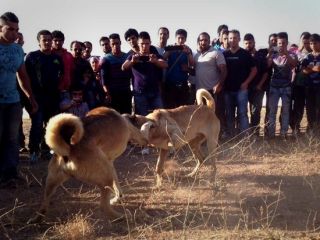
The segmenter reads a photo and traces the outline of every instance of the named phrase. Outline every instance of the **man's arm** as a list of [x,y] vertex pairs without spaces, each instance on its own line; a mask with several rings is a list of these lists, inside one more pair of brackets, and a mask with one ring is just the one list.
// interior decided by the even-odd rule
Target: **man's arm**
[[31,83],[25,67],[25,64],[22,64],[18,70],[17,73],[17,78],[20,86],[22,90],[25,94],[30,102],[32,108],[31,109],[31,113],[35,113],[38,109],[38,105],[34,98],[31,87]]
[[214,85],[213,91],[214,93],[218,93],[221,92],[225,80],[227,75],[227,69],[226,64],[219,64],[218,66],[219,76],[219,80],[217,85],[215,87]]
[[255,66],[251,68],[249,75],[245,81],[241,84],[241,89],[244,90],[248,89],[248,87],[249,83],[253,80],[257,73],[257,67]]

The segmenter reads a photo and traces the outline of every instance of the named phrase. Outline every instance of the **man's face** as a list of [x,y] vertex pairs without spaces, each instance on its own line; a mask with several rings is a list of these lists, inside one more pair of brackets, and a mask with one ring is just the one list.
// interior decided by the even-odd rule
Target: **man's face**
[[176,43],[179,45],[184,45],[184,44],[186,41],[186,37],[184,35],[180,34],[176,35]]
[[138,44],[140,51],[141,54],[148,54],[150,53],[150,49],[151,41],[149,39],[145,39],[139,38],[138,43]]
[[112,54],[119,54],[121,51],[121,43],[120,39],[110,39],[110,43],[111,49]]
[[210,38],[206,35],[200,35],[199,38],[199,46],[200,52],[202,52],[207,51],[210,47]]
[[269,46],[272,47],[276,47],[277,45],[277,37],[271,36],[269,40]]
[[0,21],[0,38],[6,42],[9,43],[14,43],[15,41],[18,37],[19,26],[18,23],[11,22],[9,21],[5,22],[1,20]]
[[236,33],[231,33],[233,32],[229,33],[228,37],[228,41],[230,46],[230,48],[234,48],[239,46],[240,38],[238,34]]
[[287,50],[288,42],[286,39],[278,38],[277,41],[277,46],[279,50],[279,52],[283,52],[283,51]]
[[167,42],[167,41],[169,37],[169,32],[165,29],[160,29],[158,35],[159,33],[160,42]]
[[106,53],[110,53],[111,49],[110,45],[110,41],[108,40],[102,40],[104,41],[100,41],[100,45],[102,49],[103,52]]
[[136,48],[138,45],[138,38],[136,36],[132,35],[133,36],[129,36],[126,40],[129,44],[131,47],[132,48]]
[[308,39],[302,39],[302,43],[304,47],[307,51],[310,51],[311,50],[310,45],[310,40]]
[[61,50],[64,43],[64,40],[60,38],[53,38],[52,43],[52,48],[56,50]]
[[310,48],[311,48],[313,52],[320,52],[320,42],[314,41],[315,42],[310,42]]
[[244,49],[250,52],[255,48],[255,41],[253,40],[245,40],[244,43]]
[[52,36],[50,35],[40,35],[39,43],[40,51],[45,52],[51,51],[52,43]]
[[81,58],[82,51],[82,47],[80,43],[75,43],[72,45],[71,52],[74,58]]
[[228,34],[226,33],[225,32],[222,36],[222,41],[224,48],[228,47]]
[[84,45],[85,47],[83,51],[83,54],[85,57],[89,57],[91,55],[92,49],[92,45],[88,44],[90,43],[85,43]]

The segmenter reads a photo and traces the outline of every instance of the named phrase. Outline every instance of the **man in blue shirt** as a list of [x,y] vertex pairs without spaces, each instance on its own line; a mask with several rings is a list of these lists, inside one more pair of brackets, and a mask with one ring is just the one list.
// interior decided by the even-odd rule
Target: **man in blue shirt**
[[17,169],[19,160],[19,145],[18,136],[19,128],[22,117],[22,110],[20,102],[20,98],[16,82],[18,76],[18,83],[30,102],[30,112],[31,114],[37,111],[38,106],[32,94],[30,83],[24,64],[24,53],[21,46],[14,41],[18,38],[19,25],[19,21],[16,15],[10,12],[7,12],[0,16],[0,179],[1,183],[7,183],[18,178],[18,173]]

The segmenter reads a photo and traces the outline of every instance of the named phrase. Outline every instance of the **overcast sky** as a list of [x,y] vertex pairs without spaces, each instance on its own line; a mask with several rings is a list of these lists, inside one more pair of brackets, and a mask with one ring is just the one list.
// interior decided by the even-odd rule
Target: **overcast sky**
[[[53,1],[39,0],[1,0],[0,9],[1,14],[9,10],[16,13],[20,21],[20,28],[25,37],[25,53],[39,49],[36,38],[37,31],[44,29],[63,31],[66,37],[65,47],[69,49],[69,45],[72,40],[89,41],[93,43],[93,53],[100,55],[101,53],[98,41],[101,36],[119,32],[122,38],[125,31],[129,28],[135,28],[139,31],[149,31],[153,44],[158,42],[157,31],[160,26],[167,26],[170,31],[169,43],[174,43],[174,32],[179,28],[185,28],[188,32],[187,44],[195,51],[196,47],[196,39],[199,33],[205,31],[213,38],[217,36],[216,29],[221,24],[227,24],[230,29],[237,29],[241,32],[241,36],[249,32],[255,35],[257,46],[266,46],[268,35],[274,32],[287,31],[289,35],[289,42],[298,43],[300,34],[304,31],[320,33],[319,15],[320,11],[320,0],[192,0],[185,1],[177,0],[163,0],[159,1],[149,0],[117,0],[113,1],[101,0],[57,0]],[[122,39],[122,49],[126,51],[128,47],[127,43]]]

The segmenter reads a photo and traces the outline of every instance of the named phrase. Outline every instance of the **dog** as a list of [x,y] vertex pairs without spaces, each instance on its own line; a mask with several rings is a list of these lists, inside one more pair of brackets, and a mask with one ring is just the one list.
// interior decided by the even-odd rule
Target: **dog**
[[[108,217],[113,218],[121,217],[121,214],[112,209],[110,204],[117,201],[122,194],[120,188],[116,171],[113,165],[113,161],[123,153],[126,149],[128,141],[132,141],[142,145],[146,145],[147,141],[138,129],[115,110],[104,107],[100,107],[90,111],[85,118],[81,119],[71,114],[65,113],[57,115],[50,119],[46,128],[45,140],[48,145],[55,153],[48,166],[48,175],[46,181],[44,198],[37,216],[31,222],[39,221],[47,212],[51,198],[58,186],[67,180],[72,177],[84,182],[96,185],[100,188],[101,194],[101,207]],[[112,189],[114,189],[115,195],[114,199],[110,200]]]
[[213,174],[213,178],[215,182],[216,168],[215,159],[213,155],[218,144],[218,140],[220,129],[220,122],[215,113],[215,103],[210,93],[204,89],[199,89],[196,94],[197,105],[192,105],[182,106],[172,109],[158,109],[144,117],[137,115],[133,116],[125,115],[132,123],[138,127],[141,127],[141,131],[148,140],[148,143],[152,146],[159,148],[160,151],[156,166],[156,186],[161,186],[162,182],[162,176],[164,163],[167,159],[169,148],[172,145],[176,150],[184,145],[189,144],[197,162],[196,166],[188,176],[194,176],[198,171],[205,158],[200,148],[202,143],[206,141],[209,154],[207,158],[212,160]]

